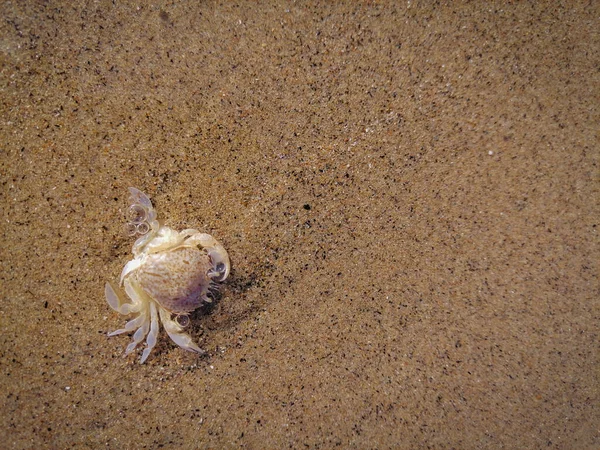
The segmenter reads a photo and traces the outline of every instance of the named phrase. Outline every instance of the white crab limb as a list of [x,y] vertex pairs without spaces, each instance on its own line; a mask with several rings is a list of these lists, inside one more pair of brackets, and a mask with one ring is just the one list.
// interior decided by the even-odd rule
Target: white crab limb
[[143,364],[156,344],[158,335],[159,329],[158,317],[155,303],[152,301],[150,304],[151,326],[150,331],[147,337],[146,342],[147,346],[143,352],[140,360],[140,364]]
[[126,276],[130,274],[132,272],[138,269],[143,264],[144,260],[143,258],[137,258],[128,262],[124,267],[121,273],[120,280],[120,284],[122,285]]
[[127,332],[130,332],[139,328],[142,326],[146,319],[145,314],[140,314],[135,318],[126,323],[125,327],[123,329],[119,329],[109,333],[108,334],[109,337],[113,336]]
[[139,343],[142,342],[148,333],[150,326],[150,322],[148,319],[148,312],[144,311],[142,316],[144,319],[142,326],[134,333],[133,337],[133,341],[127,346],[124,354],[125,356],[133,352]]
[[117,288],[111,283],[107,282],[105,285],[105,293],[106,299],[112,309],[124,315],[140,311],[141,307],[141,303],[130,303],[125,300],[121,294],[121,290]]
[[146,218],[145,222],[149,225],[152,230],[158,228],[158,224],[156,220],[157,214],[148,196],[136,188],[131,187],[129,188],[130,194],[130,201],[133,203],[129,206],[138,206],[144,209],[146,213]]
[[[215,269],[208,275],[216,281],[220,282],[223,281],[228,277],[230,270],[230,260],[227,252],[220,242],[210,235],[205,233],[196,233],[185,240],[185,246],[191,246],[200,245],[205,249]],[[184,230],[184,232],[193,231],[197,231],[195,230]]]
[[159,306],[159,310],[161,321],[165,330],[170,337],[177,345],[186,350],[200,354],[206,353],[194,343],[189,335],[183,332],[183,327],[171,318],[170,312]]
[[124,280],[124,285],[125,291],[128,296],[132,301],[131,308],[130,306],[129,312],[138,312],[145,308],[146,303],[147,305],[147,300],[144,296],[143,291],[130,279],[128,278]]
[[182,239],[186,239],[193,235],[198,234],[199,234],[199,231],[195,229],[186,229],[179,232],[179,234]]
[[[134,351],[138,344],[144,340],[150,328],[150,324],[151,314],[149,314],[148,301],[144,297],[144,295],[129,278],[125,280],[125,289],[127,294],[132,300],[134,305],[137,306],[140,313],[138,317],[132,321],[129,322],[126,326],[135,321],[135,324],[140,326],[133,335],[133,341],[126,347],[125,355],[127,355]],[[132,324],[132,329],[135,328]]]
[[148,196],[138,189],[133,187],[129,187],[128,189],[130,193],[130,200],[135,204],[139,204],[139,205],[148,209],[153,209],[153,206]]
[[[177,247],[183,242],[183,237],[180,237],[178,232],[166,226],[161,226],[156,233],[152,232],[147,236],[151,235],[151,241],[141,243],[135,242],[133,252],[135,256],[136,256],[142,252],[150,254]],[[142,237],[145,238],[148,236]]]
[[105,285],[105,296],[108,303],[111,308],[116,311],[120,313],[120,306],[122,303],[122,299],[111,284],[109,281]]
[[136,257],[141,254],[146,244],[151,241],[154,237],[156,233],[156,231],[152,230],[151,231],[144,235],[143,235],[136,240],[133,246],[132,251],[133,255]]
[[130,210],[134,210],[138,209],[143,211],[139,221],[135,220],[130,224],[139,230],[139,225],[145,225],[147,230],[139,232],[142,236],[138,238],[134,244],[133,249],[134,257],[141,253],[146,245],[153,241],[155,236],[159,231],[161,227],[160,223],[157,219],[157,214],[150,200],[147,195],[135,188],[130,187]]
[[[200,245],[204,248],[210,248],[220,246],[219,242],[215,238],[208,234],[204,233],[200,233],[192,229],[187,229],[189,230],[184,230],[180,233],[185,233],[188,238],[186,241],[186,245]],[[191,232],[195,232],[192,234],[187,234]]]

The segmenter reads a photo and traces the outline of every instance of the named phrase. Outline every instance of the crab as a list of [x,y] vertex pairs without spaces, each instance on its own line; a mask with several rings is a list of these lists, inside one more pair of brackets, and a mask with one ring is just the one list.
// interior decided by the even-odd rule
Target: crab
[[147,345],[141,356],[140,363],[144,363],[157,343],[160,322],[171,339],[183,349],[200,354],[205,353],[183,329],[189,322],[189,314],[199,307],[212,302],[210,295],[230,274],[230,262],[227,251],[212,235],[189,229],[178,232],[160,223],[149,197],[139,190],[129,187],[131,204],[129,208],[130,221],[127,225],[130,235],[140,234],[132,249],[133,259],[126,264],[121,273],[119,285],[109,282],[105,285],[106,300],[112,309],[124,315],[137,314],[124,327],[107,334],[111,336],[134,331],[133,340],[126,348],[125,355],[131,354],[144,339]]

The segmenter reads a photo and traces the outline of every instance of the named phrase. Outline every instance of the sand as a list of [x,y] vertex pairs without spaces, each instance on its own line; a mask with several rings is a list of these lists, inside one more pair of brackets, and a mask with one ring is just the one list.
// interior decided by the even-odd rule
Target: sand
[[[165,2],[160,4],[117,2],[5,1],[0,4],[1,228],[0,446],[8,449],[133,448],[478,448],[590,449],[599,447],[599,311],[600,7],[598,2],[457,3],[433,7],[426,2],[272,3]],[[213,309],[193,314],[189,332],[208,355],[201,357],[180,349],[163,334],[145,365],[138,364],[140,353],[122,357],[130,336],[106,337],[126,322],[104,302],[104,283],[116,279],[131,253],[132,240],[124,231],[129,185],[148,193],[165,224],[178,229],[194,227],[214,235],[228,248],[234,267]]]

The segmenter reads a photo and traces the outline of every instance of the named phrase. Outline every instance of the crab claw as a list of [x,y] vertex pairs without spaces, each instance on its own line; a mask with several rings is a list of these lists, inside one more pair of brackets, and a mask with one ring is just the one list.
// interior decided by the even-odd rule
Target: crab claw
[[163,308],[159,308],[159,312],[162,324],[169,337],[179,346],[185,350],[200,354],[207,353],[196,345],[188,334],[183,332],[183,327],[171,318],[171,314]]
[[213,267],[208,274],[213,281],[220,282],[224,281],[228,276],[230,272],[230,260],[227,252],[220,242],[210,235],[205,233],[198,233],[191,236],[186,240],[186,245],[199,245],[204,248],[210,258]]
[[160,223],[156,220],[157,214],[148,196],[136,188],[131,187],[129,188],[130,194],[130,199],[131,204],[128,211],[130,222],[128,223],[128,227],[131,235],[138,234],[145,235],[149,230],[157,231],[160,227]]

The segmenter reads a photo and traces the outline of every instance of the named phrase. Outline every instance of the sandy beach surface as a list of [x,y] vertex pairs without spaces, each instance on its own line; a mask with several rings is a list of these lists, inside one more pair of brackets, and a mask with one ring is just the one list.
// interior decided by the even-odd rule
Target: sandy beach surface
[[[600,2],[376,2],[238,2],[4,1],[0,3],[0,196],[2,244],[0,248],[0,447],[8,449],[123,449],[154,448],[341,449],[595,449],[600,447],[599,351],[600,89]],[[116,280],[131,255],[133,239],[124,232],[129,185],[147,192],[164,222],[175,229],[196,228],[216,236],[228,249],[234,267],[212,310],[194,312],[188,331],[207,354],[201,357],[178,348],[163,331],[147,363],[139,365],[140,350],[122,357],[131,335],[106,336],[128,320],[110,309],[104,298],[104,283]]]

